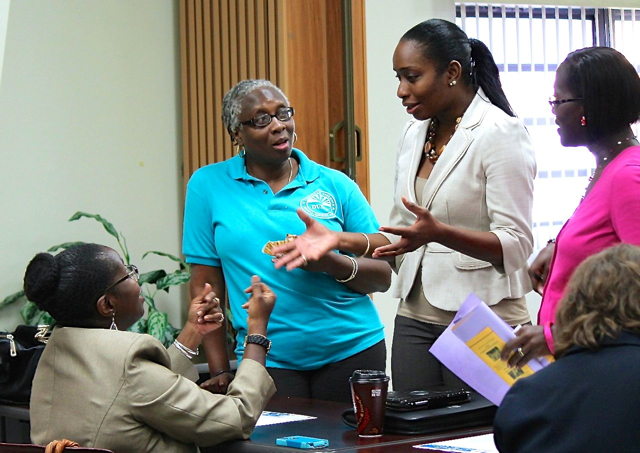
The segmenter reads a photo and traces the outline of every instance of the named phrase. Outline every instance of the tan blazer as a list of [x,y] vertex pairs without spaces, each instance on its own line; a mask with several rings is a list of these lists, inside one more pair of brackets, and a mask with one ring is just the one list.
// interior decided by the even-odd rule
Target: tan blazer
[[243,359],[227,395],[217,395],[201,389],[193,382],[199,376],[190,361],[172,346],[168,351],[152,336],[103,329],[55,328],[39,363],[34,379],[30,407],[32,441],[41,445],[60,438],[72,439],[83,446],[111,449],[117,453],[136,452],[196,452],[196,445],[206,446],[232,439],[248,438],[265,406],[275,391],[274,383],[264,367],[249,359]]
[[[423,206],[427,207],[437,220],[453,226],[479,231],[490,231],[498,237],[502,245],[504,264],[503,268],[494,268],[490,263],[473,258],[433,242],[403,256],[398,262],[398,276],[393,297],[406,298],[421,266],[424,295],[432,305],[443,310],[456,311],[471,291],[492,306],[505,298],[519,298],[531,290],[525,267],[533,246],[532,227],[533,182],[536,172],[535,155],[529,135],[520,120],[510,117],[489,102],[483,91],[479,89],[452,138],[433,169],[422,194]],[[402,195],[416,204],[415,181],[430,121],[411,120],[407,125],[400,142],[397,156],[394,201],[389,223],[395,226],[411,226],[416,218],[401,202]],[[399,240],[392,235],[385,235],[392,241]]]

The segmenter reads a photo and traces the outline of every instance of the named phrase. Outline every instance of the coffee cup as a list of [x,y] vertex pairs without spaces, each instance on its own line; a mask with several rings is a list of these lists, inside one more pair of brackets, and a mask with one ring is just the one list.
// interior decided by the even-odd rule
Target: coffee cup
[[358,431],[360,437],[377,437],[382,435],[384,426],[384,421],[389,378],[383,371],[371,370],[355,370],[350,379],[351,390]]

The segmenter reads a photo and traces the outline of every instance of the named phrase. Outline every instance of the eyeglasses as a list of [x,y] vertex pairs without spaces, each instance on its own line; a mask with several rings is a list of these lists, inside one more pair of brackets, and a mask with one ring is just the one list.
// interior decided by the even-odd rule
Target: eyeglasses
[[119,279],[115,282],[107,287],[102,293],[106,293],[127,279],[130,278],[136,282],[138,282],[139,278],[139,272],[138,268],[134,265],[126,265],[126,271],[127,271],[126,275]]
[[294,109],[290,107],[278,109],[274,115],[272,115],[265,113],[258,115],[247,121],[240,122],[241,125],[250,125],[256,127],[265,127],[271,123],[273,117],[277,118],[280,122],[285,122],[291,119],[294,114]]
[[556,99],[555,96],[550,96],[548,101],[550,106],[553,108],[553,107],[557,107],[559,105],[570,102],[580,101],[583,99],[581,98],[560,99]]

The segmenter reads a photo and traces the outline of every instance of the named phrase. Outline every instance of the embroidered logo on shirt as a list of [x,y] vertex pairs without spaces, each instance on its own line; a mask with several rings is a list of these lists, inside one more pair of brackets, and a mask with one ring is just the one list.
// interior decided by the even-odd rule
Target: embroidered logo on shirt
[[327,219],[336,217],[337,205],[335,198],[329,193],[321,190],[317,190],[300,201],[300,207],[310,216],[321,219]]

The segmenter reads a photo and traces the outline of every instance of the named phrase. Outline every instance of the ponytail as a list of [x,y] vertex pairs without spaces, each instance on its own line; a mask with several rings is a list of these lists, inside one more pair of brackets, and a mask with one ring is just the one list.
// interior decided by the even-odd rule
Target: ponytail
[[471,46],[471,81],[477,86],[481,87],[484,92],[488,97],[492,104],[498,107],[511,117],[516,117],[508,101],[501,85],[498,68],[490,51],[484,43],[474,38],[470,38],[469,42]]

